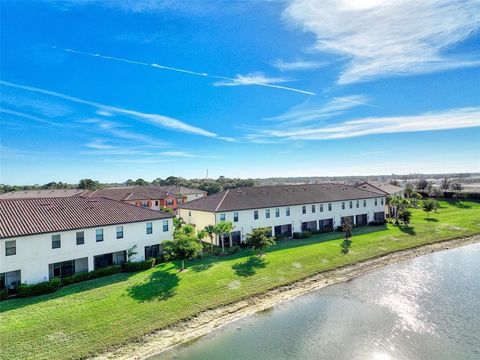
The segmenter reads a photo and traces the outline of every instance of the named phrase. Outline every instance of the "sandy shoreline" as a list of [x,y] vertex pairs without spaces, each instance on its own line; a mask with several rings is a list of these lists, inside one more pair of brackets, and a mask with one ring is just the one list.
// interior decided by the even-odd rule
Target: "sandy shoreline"
[[143,359],[159,353],[175,346],[208,334],[220,327],[229,323],[260,311],[266,310],[277,304],[332,284],[342,282],[379,268],[434,252],[450,249],[469,244],[480,242],[480,234],[470,237],[455,239],[391,253],[380,257],[320,273],[294,283],[276,288],[267,292],[244,300],[203,312],[193,318],[146,335],[136,341],[125,344],[98,356],[94,359]]

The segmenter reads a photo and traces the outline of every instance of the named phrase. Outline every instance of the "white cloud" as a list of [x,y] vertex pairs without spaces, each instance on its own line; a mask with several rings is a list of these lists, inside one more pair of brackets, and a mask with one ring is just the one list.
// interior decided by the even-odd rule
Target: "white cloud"
[[418,115],[410,116],[386,117],[371,117],[337,123],[333,125],[300,127],[292,127],[284,129],[273,129],[261,130],[258,135],[268,138],[287,140],[319,140],[340,139],[380,134],[416,132],[480,127],[480,107],[467,107],[438,112],[430,112]]
[[182,151],[163,151],[165,152],[160,152],[159,155],[169,156],[174,157],[185,157],[189,158],[193,157],[197,157],[197,155],[190,153]]
[[218,135],[210,131],[193,126],[179,120],[165,116],[156,114],[147,113],[115,107],[106,105],[91,101],[89,101],[59,93],[38,88],[20,85],[0,80],[0,84],[11,87],[24,90],[51,96],[70,101],[91,106],[106,112],[128,116],[135,119],[175,131],[189,133],[213,138],[218,137]]
[[106,144],[106,141],[101,139],[95,139],[95,140],[85,145],[87,146],[87,147],[98,150],[107,150],[114,149],[115,147],[111,145]]
[[46,124],[57,127],[61,127],[63,125],[59,123],[58,123],[48,120],[35,116],[29,114],[25,114],[25,113],[12,110],[3,108],[0,108],[0,113],[4,113],[5,114],[23,118],[37,122],[44,124]]
[[329,64],[327,62],[308,60],[299,60],[295,61],[287,62],[281,59],[277,59],[273,65],[274,67],[281,71],[295,71],[310,70],[320,68]]
[[447,50],[466,39],[480,28],[480,1],[476,0],[401,0],[292,0],[284,12],[285,18],[305,31],[313,33],[316,37],[315,50],[337,54],[350,59],[337,82],[341,84],[345,84],[369,80],[376,78],[397,75],[417,74],[470,66],[478,66],[480,61],[466,55],[447,55]]
[[272,84],[283,83],[289,81],[289,80],[285,78],[275,77],[268,77],[261,72],[255,72],[244,75],[237,74],[235,78],[232,79],[230,78],[216,82],[212,85],[217,86],[243,86],[247,85],[268,84]]
[[277,116],[267,118],[263,120],[281,122],[284,127],[285,123],[292,124],[318,123],[318,121],[324,120],[341,114],[348,110],[361,105],[369,105],[370,98],[363,95],[351,95],[340,98],[333,98],[325,104],[321,104],[309,102],[305,102],[299,105],[294,106],[284,113]]

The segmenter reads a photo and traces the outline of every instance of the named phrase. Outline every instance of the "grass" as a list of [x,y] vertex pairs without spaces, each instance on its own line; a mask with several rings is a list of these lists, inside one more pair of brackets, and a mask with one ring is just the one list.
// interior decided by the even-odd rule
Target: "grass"
[[355,230],[348,254],[341,254],[341,233],[334,232],[302,240],[284,240],[268,250],[265,257],[259,258],[247,250],[226,258],[206,258],[188,263],[188,271],[179,273],[179,264],[175,262],[162,264],[150,270],[132,274],[123,273],[64,287],[55,293],[28,299],[17,299],[0,302],[0,359],[65,359],[80,358],[96,354],[112,346],[138,338],[142,335],[193,316],[202,311],[242,299],[323,271],[395,251],[448,239],[480,233],[480,203],[464,201],[461,206],[455,203],[442,201],[438,213],[430,213],[430,218],[439,221],[427,221],[425,213],[419,209],[413,210],[413,220],[410,228],[398,227],[391,224],[381,227],[368,227]]

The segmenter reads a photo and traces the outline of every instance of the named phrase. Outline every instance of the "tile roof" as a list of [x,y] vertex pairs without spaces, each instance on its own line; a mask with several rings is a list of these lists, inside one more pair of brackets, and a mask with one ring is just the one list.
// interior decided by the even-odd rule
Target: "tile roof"
[[98,196],[105,197],[120,201],[131,200],[149,200],[164,199],[170,197],[180,198],[184,195],[190,194],[205,193],[204,191],[178,186],[132,186],[128,187],[114,187],[101,189],[89,192],[86,196]]
[[377,193],[345,185],[337,184],[306,184],[304,185],[287,185],[252,187],[245,187],[223,191],[203,198],[197,199],[180,206],[180,208],[212,212],[217,212],[250,209],[295,205],[358,199],[373,198],[381,196]]
[[88,191],[81,189],[46,189],[44,190],[26,190],[14,191],[6,193],[0,194],[0,200],[12,199],[35,198],[65,197],[80,196]]
[[109,199],[96,197],[92,198],[80,197],[58,197],[54,198],[18,199],[0,201],[0,238],[4,238],[85,228],[170,218],[174,215],[139,207]]
[[202,190],[189,188],[181,186],[172,185],[170,186],[159,186],[158,188],[162,189],[164,191],[175,194],[187,195],[196,194],[206,194],[207,192]]
[[387,183],[382,183],[378,182],[368,181],[369,182],[364,182],[356,186],[359,188],[370,191],[376,192],[380,194],[384,193],[382,194],[392,195],[402,191],[404,189],[398,186]]

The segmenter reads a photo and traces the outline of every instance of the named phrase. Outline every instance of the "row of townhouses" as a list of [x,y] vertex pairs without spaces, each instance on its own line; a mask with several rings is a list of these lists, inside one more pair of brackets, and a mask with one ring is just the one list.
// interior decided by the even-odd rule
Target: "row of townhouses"
[[222,221],[232,221],[234,229],[231,235],[231,242],[236,245],[245,240],[246,235],[256,228],[269,227],[273,236],[280,236],[291,237],[294,232],[328,229],[332,230],[341,225],[347,216],[355,226],[366,226],[372,221],[379,221],[385,219],[387,193],[379,191],[371,191],[360,188],[337,184],[310,184],[308,185],[287,185],[241,188],[228,190],[193,201],[179,207],[178,215],[188,223],[193,225],[199,230],[208,225],[214,225]]
[[137,254],[133,256],[132,261],[138,261],[159,255],[161,251],[160,245],[164,240],[172,239],[173,215],[136,206],[105,198],[67,197],[55,198],[0,200],[0,287],[12,288],[21,283],[31,284],[48,280],[54,277],[62,277],[81,272],[90,271],[114,264],[121,264],[126,261],[127,251],[136,245]]
[[[162,254],[162,242],[173,238],[173,215],[160,211],[161,204],[158,196],[147,193],[146,187],[103,190],[92,192],[78,190],[45,190],[30,192],[18,192],[0,197],[0,287],[12,288],[21,283],[30,284],[122,263],[127,260],[127,251],[135,246],[137,253],[131,260],[139,261]],[[348,217],[357,226],[366,226],[372,221],[384,221],[387,212],[386,197],[392,194],[400,194],[401,188],[389,188],[364,184],[357,187],[335,184],[309,184],[254,187],[232,189],[208,196],[202,192],[184,193],[176,204],[178,215],[198,230],[223,221],[231,221],[234,226],[232,233],[226,237],[226,244],[240,244],[254,228],[271,228],[271,235],[290,237],[296,232],[311,230],[333,230]],[[146,196],[143,200],[122,196],[126,194],[136,194],[141,191]],[[139,201],[148,201],[147,206]],[[214,241],[219,244],[218,238]]]
[[193,200],[204,197],[208,194],[204,190],[192,189],[181,186],[131,186],[127,187],[123,187],[113,187],[96,190],[66,189],[58,189],[36,190],[14,191],[0,195],[0,200],[38,198],[67,197],[103,197],[154,210],[159,210],[164,207],[169,208],[175,211],[181,205]]

